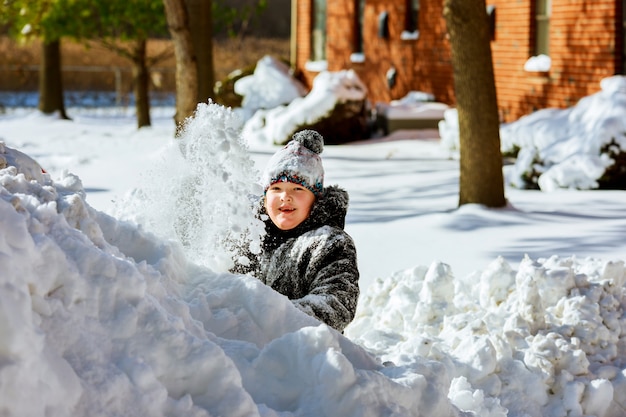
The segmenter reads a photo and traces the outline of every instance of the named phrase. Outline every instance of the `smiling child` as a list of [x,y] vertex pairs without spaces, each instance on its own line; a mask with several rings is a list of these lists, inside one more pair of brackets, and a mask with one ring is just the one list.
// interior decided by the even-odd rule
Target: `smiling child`
[[245,273],[253,275],[275,290],[286,296],[301,310],[341,332],[354,318],[359,292],[358,282],[359,276],[354,241],[344,230],[348,204],[348,193],[337,186],[324,187],[324,171],[320,155],[323,150],[323,136],[312,130],[303,130],[293,135],[292,140],[272,156],[262,176],[265,193],[259,203],[259,216],[265,223],[266,230],[261,253],[256,256],[246,252],[247,265],[237,264],[232,272]]

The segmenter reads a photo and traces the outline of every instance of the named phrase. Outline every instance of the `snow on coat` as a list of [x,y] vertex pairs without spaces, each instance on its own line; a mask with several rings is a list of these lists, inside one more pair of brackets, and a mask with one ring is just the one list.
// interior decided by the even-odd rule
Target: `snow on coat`
[[266,226],[262,253],[257,256],[245,254],[251,260],[250,265],[237,264],[232,272],[251,274],[278,292],[288,297],[298,308],[339,331],[343,330],[353,320],[359,295],[356,249],[353,240],[344,230],[348,201],[348,192],[335,186],[325,187],[322,194],[315,202],[308,218],[294,229],[284,231],[277,228],[266,214],[262,198],[259,203],[259,213]]

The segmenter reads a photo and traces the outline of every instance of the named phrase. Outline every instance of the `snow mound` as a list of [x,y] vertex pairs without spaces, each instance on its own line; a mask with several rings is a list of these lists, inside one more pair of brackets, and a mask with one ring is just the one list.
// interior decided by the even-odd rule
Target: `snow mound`
[[444,264],[436,261],[428,268],[422,266],[398,273],[371,288],[359,306],[356,318],[346,330],[346,335],[387,361],[409,366],[417,357],[439,361],[453,380],[449,396],[459,408],[477,410],[481,416],[504,416],[503,406],[512,415],[544,416],[568,415],[621,416],[626,408],[626,302],[626,270],[623,262],[602,262],[589,259],[581,262],[574,258],[563,259],[553,258],[536,261],[525,258],[516,274],[502,258],[495,260],[485,271],[460,279]]
[[[522,117],[518,120],[500,126],[501,150],[506,153],[517,153],[516,164],[507,171],[506,182],[518,188],[539,187],[543,192],[566,188],[585,190],[599,188],[598,181],[615,162],[613,155],[626,153],[626,120],[623,116],[626,112],[626,77],[618,75],[602,79],[600,83],[600,91],[589,96],[583,97],[575,106],[565,109],[542,109]],[[449,109],[439,125],[442,147],[451,150],[459,150],[458,115],[456,109]]]
[[[0,177],[0,414],[10,416],[263,416],[430,417],[575,416],[622,417],[626,404],[626,273],[624,263],[572,258],[524,259],[516,273],[499,257],[482,272],[459,278],[442,261],[396,273],[363,292],[355,319],[343,336],[295,308],[290,301],[251,277],[231,275],[193,260],[202,256],[174,234],[159,235],[166,227],[156,221],[154,229],[98,212],[86,203],[86,194],[79,177],[67,172],[54,181],[31,157],[2,145]],[[126,209],[169,212],[181,199],[181,184],[196,183],[194,209],[226,210],[221,217],[192,225],[208,232],[218,242],[231,225],[243,230],[250,226],[246,210],[228,214],[229,204],[247,205],[250,182],[245,149],[238,144],[238,120],[227,111],[209,104],[200,106],[194,120],[189,120],[185,137],[174,142],[151,179],[156,185],[141,202]],[[205,246],[204,259],[219,259],[224,255],[222,241]],[[172,223],[178,217],[164,216],[161,221]]]
[[289,300],[251,277],[221,274],[188,261],[179,243],[159,238],[128,221],[122,221],[93,209],[87,204],[80,178],[68,173],[54,182],[44,173],[41,182],[27,179],[19,167],[9,166],[0,170],[0,358],[0,408],[2,415],[17,416],[219,416],[388,416],[417,416],[427,409],[433,417],[461,415],[446,397],[448,379],[436,362],[422,361],[412,369],[384,367],[371,355],[337,332],[296,309]]
[[360,101],[366,98],[367,89],[358,76],[353,70],[343,70],[338,72],[323,71],[314,78],[312,89],[306,96],[297,98],[286,105],[276,107],[266,110],[258,110],[245,124],[243,130],[243,136],[248,144],[253,145],[282,143],[302,126],[310,125],[331,113],[338,103],[343,103],[347,101]]
[[294,100],[303,96],[307,93],[305,86],[292,75],[289,66],[272,56],[266,55],[258,61],[253,74],[242,78],[236,81],[234,86],[234,90],[238,95],[243,96],[242,107],[245,121],[258,110],[263,109],[269,109],[288,104]]

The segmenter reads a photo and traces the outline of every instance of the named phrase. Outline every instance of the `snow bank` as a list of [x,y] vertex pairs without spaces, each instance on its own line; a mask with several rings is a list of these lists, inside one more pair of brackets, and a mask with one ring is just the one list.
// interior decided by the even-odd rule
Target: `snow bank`
[[417,388],[430,385],[424,375],[385,375],[374,358],[330,328],[297,310],[289,300],[252,278],[218,273],[187,262],[178,244],[159,239],[128,222],[122,222],[92,209],[85,201],[80,179],[70,174],[53,183],[47,176],[43,182],[30,181],[13,166],[0,170],[0,258],[3,266],[0,278],[0,352],[0,405],[3,415],[92,416],[133,415],[167,416],[182,415],[199,416],[220,415],[237,416],[338,415],[351,416],[418,415],[417,409],[453,409],[444,395],[434,400],[414,395]]
[[[454,416],[577,416],[620,417],[626,407],[626,272],[623,263],[571,258],[525,259],[515,273],[503,259],[496,259],[484,272],[457,278],[446,264],[439,262],[399,272],[363,290],[356,318],[343,336],[294,308],[290,301],[250,277],[233,275],[193,260],[198,253],[172,235],[160,235],[174,219],[166,215],[149,227],[98,212],[85,202],[86,194],[79,178],[68,172],[53,181],[29,156],[2,145],[0,156],[0,317],[0,414],[10,416],[181,416],[403,416],[449,417]],[[247,204],[247,198],[229,194],[247,191],[249,171],[229,166],[230,160],[247,163],[229,112],[215,105],[200,106],[183,140],[166,149],[164,162],[151,178],[159,187],[142,189],[145,204],[127,205],[129,211],[159,208],[168,213],[181,199],[181,190],[202,178],[194,207],[228,208],[230,204]],[[250,224],[245,213],[223,210],[220,218],[201,225],[212,236],[222,236],[226,223],[244,230]],[[206,248],[222,253],[219,242]],[[203,186],[214,189],[216,193],[201,193]],[[207,251],[207,259],[221,258]],[[472,205],[462,209],[472,214]]]
[[309,125],[327,115],[336,107],[337,103],[342,103],[346,101],[357,101],[366,99],[367,89],[353,70],[344,70],[335,72],[324,71],[318,74],[313,81],[312,89],[306,96],[295,99],[285,106],[278,106],[268,110],[259,110],[244,124],[243,135],[249,145],[283,143],[286,138],[290,137],[300,126]]
[[355,320],[346,330],[346,335],[387,361],[408,367],[418,359],[430,359],[439,362],[451,378],[450,397],[459,408],[474,410],[481,416],[623,416],[626,405],[626,270],[622,262],[552,258],[534,261],[526,257],[516,272],[501,258],[494,261],[485,271],[463,278],[455,277],[445,264],[436,262],[427,268],[422,266],[398,273],[372,287],[361,304]]
[[601,91],[583,98],[573,107],[566,109],[542,109],[515,122],[501,126],[500,133],[503,152],[519,147],[520,152],[514,169],[509,173],[508,180],[512,185],[524,188],[523,178],[527,173],[536,172],[538,176],[537,182],[541,190],[550,191],[560,188],[591,189],[599,187],[597,181],[614,162],[603,148],[613,143],[616,151],[626,151],[626,120],[623,116],[626,111],[626,76],[614,76],[603,79],[600,84]]
[[294,78],[288,65],[273,57],[266,55],[258,61],[253,74],[242,78],[236,81],[234,85],[234,90],[238,95],[243,96],[242,105],[240,109],[243,119],[247,120],[257,111],[261,109],[271,109],[280,106],[286,105],[298,98],[305,96],[307,92],[305,87],[301,82]]
[[[296,309],[289,300],[250,277],[219,273],[189,261],[180,242],[162,239],[128,221],[122,221],[93,209],[85,202],[85,192],[79,178],[67,172],[54,182],[47,173],[33,180],[24,175],[38,164],[25,154],[19,161],[0,170],[0,357],[0,410],[3,415],[90,416],[136,415],[165,416],[287,416],[291,415],[342,416],[420,415],[418,410],[431,410],[441,416],[460,415],[447,398],[445,390],[434,396],[415,395],[423,389],[430,393],[448,385],[445,376],[436,374],[428,362],[414,372],[383,367],[376,358],[337,332]],[[213,129],[228,115],[215,108],[203,114]],[[179,198],[167,187],[161,191],[163,202]],[[189,128],[193,144],[207,132]],[[224,179],[218,168],[211,175],[213,183]],[[231,139],[227,129],[217,129],[227,143]],[[171,172],[172,178],[185,179],[185,174]],[[3,145],[5,155],[17,153]]]
[[[566,109],[542,109],[500,127],[501,148],[503,152],[519,151],[515,165],[507,173],[507,183],[519,188],[529,187],[528,178],[535,177],[539,188],[545,192],[563,188],[582,189],[591,189],[598,188],[598,180],[614,162],[605,148],[611,146],[614,153],[625,152],[626,145],[626,77],[617,75],[601,80],[599,92],[583,98],[573,107]],[[442,146],[448,149],[459,150],[458,123],[458,116],[455,109],[446,111],[445,118],[439,125]]]

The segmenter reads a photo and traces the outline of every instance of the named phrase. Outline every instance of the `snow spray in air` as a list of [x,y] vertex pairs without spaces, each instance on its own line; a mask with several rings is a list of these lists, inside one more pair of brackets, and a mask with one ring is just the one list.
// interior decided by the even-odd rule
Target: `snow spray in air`
[[253,215],[254,200],[262,191],[258,183],[258,173],[241,136],[242,122],[232,110],[210,102],[199,104],[193,116],[187,119],[179,137],[165,147],[155,167],[142,179],[145,184],[128,195],[119,210],[123,216],[143,225],[147,229],[159,236],[180,241],[188,260],[220,272],[228,270],[231,266],[235,247],[248,244],[252,253],[259,253],[261,236],[264,232],[263,223]]

